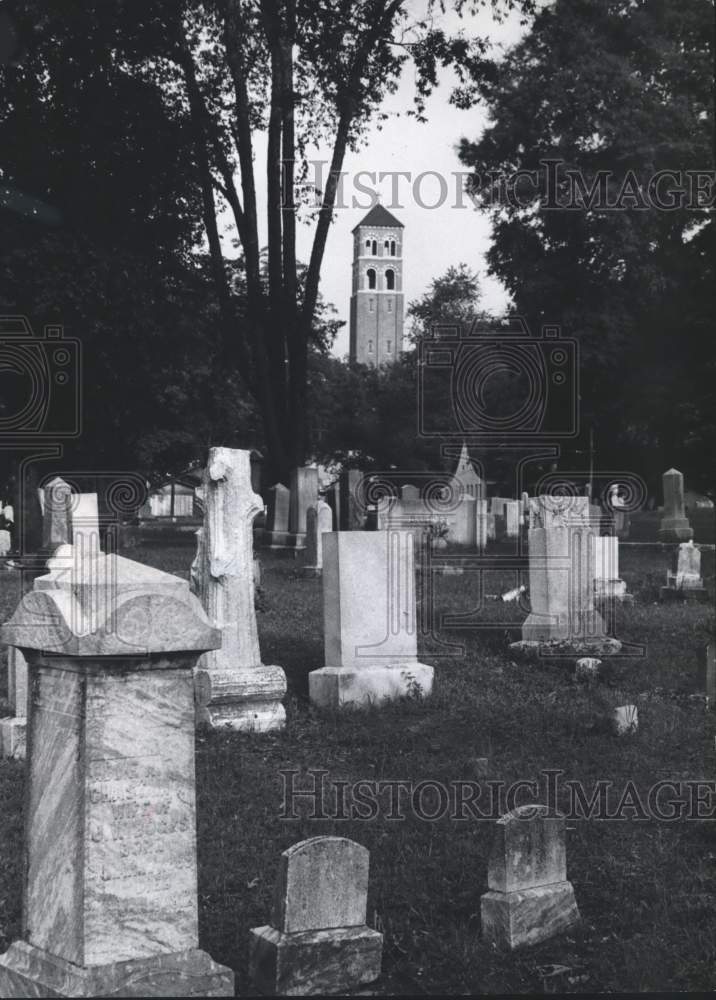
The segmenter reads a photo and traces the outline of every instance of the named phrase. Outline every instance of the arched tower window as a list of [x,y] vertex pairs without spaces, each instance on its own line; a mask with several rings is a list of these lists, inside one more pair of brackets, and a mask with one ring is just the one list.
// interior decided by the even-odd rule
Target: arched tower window
[[390,243],[390,256],[396,256],[396,244],[395,240],[391,240]]
[[369,353],[373,353],[373,341],[371,338],[368,342],[368,351]]
[[373,239],[371,246],[371,253],[373,256],[377,256],[377,241]]
[[370,250],[371,244],[371,243],[370,239],[366,239],[365,244],[367,250]]
[[376,289],[376,272],[373,268],[369,268],[366,273],[367,285],[369,289]]
[[388,269],[385,274],[386,286],[387,290],[394,290],[395,286],[395,274],[392,269]]

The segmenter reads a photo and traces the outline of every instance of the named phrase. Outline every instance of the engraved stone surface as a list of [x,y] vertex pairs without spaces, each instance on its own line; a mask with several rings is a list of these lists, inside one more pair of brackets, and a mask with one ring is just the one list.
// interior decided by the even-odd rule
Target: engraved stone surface
[[418,687],[425,696],[432,690],[434,668],[418,662],[414,560],[415,532],[389,529],[381,532],[331,532],[323,535],[324,667],[309,674],[309,694],[314,703],[327,707],[383,701],[407,694]]
[[222,632],[222,645],[201,658],[196,672],[197,722],[214,727],[261,731],[282,727],[285,722],[285,710],[281,702],[286,690],[285,674],[280,667],[262,665],[254,601],[255,593],[253,567],[253,519],[263,508],[261,499],[251,488],[250,451],[217,447],[211,449],[204,475],[204,525],[198,539],[197,554],[192,567],[192,589],[199,596],[209,618]]
[[344,838],[325,836],[303,841],[283,852],[277,883],[272,925],[252,929],[250,940],[250,977],[255,986],[269,995],[310,995],[351,991],[362,984],[372,982],[381,974],[382,935],[365,925],[369,867],[369,856],[366,848]]
[[[166,577],[166,592],[152,593],[149,583],[142,592],[135,577],[120,557],[114,557],[117,583],[110,600],[99,600],[98,634],[86,633],[82,604],[88,600],[86,579],[73,585],[72,570],[50,570],[51,587],[26,594],[11,621],[2,627],[2,641],[23,646],[30,677],[28,725],[23,936],[0,961],[0,996],[177,996],[190,986],[192,995],[233,995],[232,974],[198,951],[194,760],[194,665],[199,653],[221,642],[185,582],[153,570],[159,578]],[[117,633],[139,608],[134,655],[118,655]],[[97,561],[83,558],[71,566],[77,573]],[[184,586],[183,596],[176,596],[176,582]]]
[[515,809],[498,820],[488,864],[488,892],[481,899],[482,928],[485,939],[511,949],[545,940],[569,928],[578,922],[579,916],[572,886],[566,879],[566,854],[564,817],[549,814],[547,806],[529,805]]
[[98,504],[98,498],[96,493],[88,493],[86,494],[73,494],[71,498],[71,509],[70,514],[73,546],[84,557],[99,553],[101,548],[100,542]]

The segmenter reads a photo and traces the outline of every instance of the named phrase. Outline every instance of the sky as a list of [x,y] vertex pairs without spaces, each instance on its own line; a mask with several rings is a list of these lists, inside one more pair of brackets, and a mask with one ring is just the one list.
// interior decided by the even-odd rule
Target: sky
[[[479,274],[483,294],[482,307],[499,313],[509,301],[501,283],[486,274],[485,254],[490,242],[490,227],[487,215],[477,212],[461,190],[463,169],[455,149],[463,135],[475,141],[487,124],[486,110],[481,104],[462,112],[448,103],[454,75],[446,72],[426,105],[427,124],[396,113],[412,105],[415,72],[410,62],[405,64],[397,92],[386,99],[382,109],[391,115],[380,130],[376,125],[367,131],[361,150],[345,155],[344,207],[338,209],[328,237],[319,290],[324,299],[336,307],[339,317],[347,322],[336,338],[333,353],[340,358],[348,354],[348,322],[351,288],[352,230],[371,207],[370,195],[362,192],[357,183],[376,191],[383,203],[404,225],[403,287],[406,306],[427,291],[433,279],[443,274],[449,266],[464,263]],[[465,31],[489,36],[497,53],[519,40],[524,31],[516,14],[497,25],[488,11],[461,19],[452,11],[435,19],[448,31],[464,27]],[[308,262],[315,225],[297,225],[297,257]],[[326,147],[309,152],[307,159],[322,162],[326,173],[331,151]],[[417,16],[424,12],[426,0],[412,0],[409,6]],[[375,184],[367,176],[356,177],[362,171],[375,174]],[[409,172],[411,180],[396,178],[397,172]],[[257,190],[260,205],[265,199],[265,188]],[[261,163],[265,150],[256,148],[257,162]],[[263,171],[256,171],[257,183],[263,183]],[[378,174],[389,173],[380,184]]]

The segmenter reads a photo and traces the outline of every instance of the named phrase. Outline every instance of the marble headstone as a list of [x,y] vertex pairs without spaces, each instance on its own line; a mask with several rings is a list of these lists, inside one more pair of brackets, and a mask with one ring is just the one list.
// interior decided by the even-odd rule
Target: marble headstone
[[693,536],[693,531],[684,511],[684,483],[682,473],[672,467],[664,473],[662,478],[664,502],[663,514],[658,534],[658,539],[663,542],[684,542],[690,540]]
[[324,533],[332,531],[333,527],[333,513],[331,507],[321,499],[315,506],[311,506],[307,513],[307,521],[305,563],[302,569],[302,574],[306,576],[320,576],[322,572],[323,561],[322,557]]
[[271,548],[285,548],[288,544],[290,493],[289,489],[279,482],[268,490],[269,495],[266,528],[264,535],[264,544]]
[[307,512],[309,507],[316,504],[318,500],[318,469],[314,467],[300,467],[292,471],[290,493],[289,528],[289,546],[302,549],[305,545],[306,523]]
[[250,979],[264,993],[276,996],[290,995],[343,994],[377,979],[381,972],[382,935],[366,926],[366,914],[370,852],[359,844],[342,837],[321,836],[300,842],[282,853],[271,924],[252,929],[250,936]]

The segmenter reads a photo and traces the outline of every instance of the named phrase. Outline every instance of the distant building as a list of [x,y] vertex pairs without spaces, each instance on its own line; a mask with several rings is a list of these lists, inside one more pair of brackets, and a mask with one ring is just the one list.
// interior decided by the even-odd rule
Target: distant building
[[403,225],[386,209],[380,204],[374,206],[354,229],[352,291],[350,307],[350,339],[349,356],[351,361],[376,366],[393,363],[402,351],[404,312],[403,279]]

